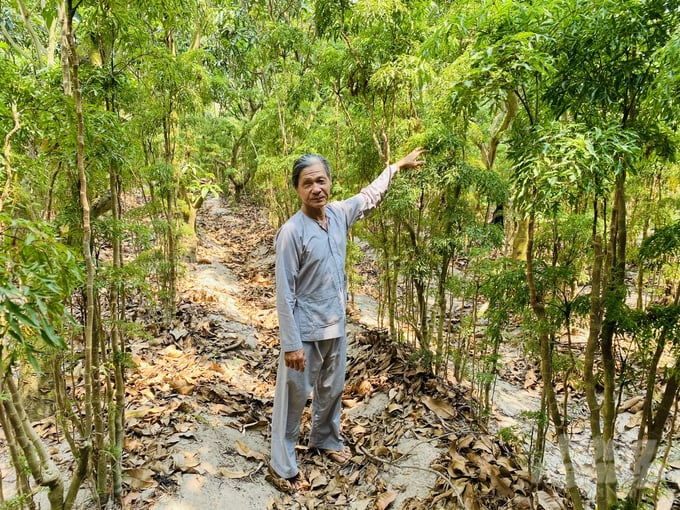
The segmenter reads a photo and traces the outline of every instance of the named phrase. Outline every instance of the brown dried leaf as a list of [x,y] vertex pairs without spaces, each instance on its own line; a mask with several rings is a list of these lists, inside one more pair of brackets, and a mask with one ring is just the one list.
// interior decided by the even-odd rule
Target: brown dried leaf
[[186,354],[182,351],[176,348],[177,347],[173,344],[168,345],[165,349],[161,351],[161,353],[171,358],[176,358],[174,359],[180,358]]
[[364,397],[371,394],[373,391],[373,387],[369,380],[363,380],[355,386],[354,391],[359,397]]
[[538,379],[536,372],[532,369],[528,369],[525,375],[524,386],[524,388],[527,389],[531,388],[535,386]]
[[442,419],[450,419],[456,417],[456,411],[451,405],[444,401],[427,396],[423,396],[422,400],[425,405],[439,417]]
[[390,403],[387,408],[388,413],[392,414],[393,413],[397,411],[403,411],[403,407],[399,404],[395,403]]
[[170,462],[163,462],[159,460],[156,460],[149,463],[148,467],[156,473],[159,473],[168,476],[173,473],[173,468]]
[[131,488],[139,490],[154,487],[158,484],[153,478],[154,473],[151,469],[145,468],[135,468],[124,471],[124,479]]
[[374,506],[375,510],[384,510],[390,506],[395,500],[397,496],[396,492],[391,491],[387,491],[379,495],[376,499]]
[[141,496],[141,492],[133,491],[129,491],[122,499],[122,504],[123,508],[131,508],[133,503]]
[[316,489],[327,486],[329,482],[328,478],[318,469],[314,468],[308,475],[308,479],[310,483],[312,489]]
[[342,406],[350,409],[355,407],[358,403],[358,401],[354,398],[346,398],[342,400]]
[[479,452],[485,452],[489,454],[493,455],[495,450],[493,441],[491,440],[489,436],[483,435],[474,442],[473,449]]
[[126,410],[125,415],[128,420],[135,418],[143,419],[144,418],[148,418],[153,416],[160,415],[166,411],[166,409],[162,407],[144,407],[137,409]]
[[[643,403],[645,397],[641,396],[635,396],[622,403],[618,411],[621,412],[630,410]],[[629,412],[636,412],[636,409]]]
[[140,451],[144,449],[145,443],[135,438],[131,437],[124,437],[124,449],[129,452]]
[[171,388],[181,395],[191,395],[195,389],[196,385],[191,383],[184,377],[179,377],[181,378],[171,380],[169,384]]
[[537,494],[538,498],[539,506],[543,508],[543,510],[564,510],[565,506],[558,501],[554,496],[544,491],[539,490]]
[[450,469],[455,473],[459,475],[469,476],[469,472],[467,468],[467,462],[465,458],[456,451],[451,451],[451,449],[449,453],[451,456]]
[[244,443],[237,440],[236,443],[236,449],[239,454],[247,458],[250,458],[261,461],[266,462],[266,456],[258,452],[253,450]]
[[174,452],[171,456],[175,469],[187,473],[194,473],[196,472],[195,468],[200,465],[200,461],[196,453],[192,452],[183,451],[179,452]]
[[251,474],[250,472],[240,471],[234,471],[230,470],[225,467],[220,467],[219,470],[220,473],[223,477],[231,479],[239,479],[247,477]]
[[642,418],[643,412],[638,413],[630,416],[630,417],[625,425],[626,428],[629,429],[637,427],[642,423]]
[[459,439],[457,443],[457,449],[460,451],[467,449],[469,449],[471,446],[476,440],[475,436],[473,434],[469,434]]

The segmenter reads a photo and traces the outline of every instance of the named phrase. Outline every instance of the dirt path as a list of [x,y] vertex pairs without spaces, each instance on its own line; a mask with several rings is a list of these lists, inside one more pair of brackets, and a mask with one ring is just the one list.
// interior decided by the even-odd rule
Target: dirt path
[[351,463],[341,469],[305,448],[310,416],[305,413],[298,455],[300,465],[312,483],[312,491],[292,497],[279,492],[265,480],[269,449],[269,424],[278,352],[273,280],[272,230],[258,209],[250,207],[232,208],[212,199],[205,204],[200,217],[201,240],[197,264],[190,267],[183,284],[179,309],[171,329],[156,332],[153,342],[141,342],[132,349],[138,368],[130,378],[132,408],[128,412],[129,439],[126,445],[127,482],[130,488],[126,503],[132,508],[171,510],[296,508],[401,509],[442,508],[529,508],[532,499],[548,510],[566,508],[558,492],[546,486],[532,492],[529,474],[518,465],[511,450],[469,420],[470,403],[463,391],[409,363],[409,354],[374,329],[369,298],[359,295],[359,313],[349,326],[348,372],[342,422],[345,438],[355,454]]
[[[132,346],[138,368],[131,377],[126,450],[128,494],[125,502],[129,507],[157,510],[343,508],[356,510],[390,508],[404,510],[438,508],[563,510],[569,506],[558,487],[563,481],[563,469],[557,449],[548,445],[544,467],[545,479],[536,486],[515,459],[525,445],[515,450],[498,441],[498,435],[481,429],[471,418],[471,405],[465,390],[433,376],[409,362],[409,353],[376,330],[376,305],[368,295],[355,295],[355,312],[348,324],[348,370],[342,422],[345,438],[355,454],[350,464],[340,469],[304,447],[309,429],[309,412],[305,413],[298,455],[300,465],[312,483],[312,491],[292,497],[281,493],[265,480],[269,449],[269,423],[278,355],[273,274],[274,270],[273,231],[260,209],[249,206],[231,207],[213,198],[205,203],[198,220],[201,237],[197,260],[183,280],[180,306],[171,329],[152,331],[154,339]],[[497,382],[493,415],[495,430],[506,427],[528,435],[530,426],[521,416],[541,394],[535,367],[525,365],[518,347],[506,346],[504,369]],[[578,465],[579,484],[593,501],[595,476],[590,451],[584,409],[573,408],[572,455]],[[635,411],[627,408],[619,418],[619,470],[624,484],[631,464],[630,447],[636,435]],[[661,508],[670,508],[674,501],[672,492]]]
[[[395,488],[393,508],[400,508],[406,500],[427,498],[438,476],[430,470],[430,464],[441,455],[440,449],[428,441],[420,441],[411,433],[390,447],[388,463],[396,456],[408,458],[408,468],[391,467],[387,464],[377,467],[368,462],[352,463],[341,470],[304,448],[304,435],[300,452],[301,464],[313,484],[314,491],[292,498],[281,493],[264,480],[269,449],[268,415],[273,398],[275,363],[278,353],[275,331],[275,307],[271,278],[273,273],[272,232],[264,220],[253,211],[224,208],[214,199],[205,203],[202,221],[202,240],[197,262],[185,279],[177,322],[165,340],[160,354],[176,361],[191,354],[191,367],[208,367],[195,377],[196,387],[186,387],[184,398],[172,397],[183,401],[179,409],[190,403],[195,420],[179,420],[187,430],[168,451],[170,458],[179,460],[178,465],[169,466],[175,472],[162,484],[140,491],[136,505],[148,504],[147,496],[153,498],[152,508],[158,510],[220,508],[248,509],[338,506],[352,508],[372,508],[377,495]],[[385,392],[367,388],[372,384],[366,380],[361,394],[348,395],[345,420],[357,437],[367,435],[362,424],[378,419],[391,401]],[[355,340],[364,333],[360,324],[351,324],[350,329],[350,358],[366,358],[366,347]],[[189,368],[169,362],[166,379],[170,379],[173,368],[179,373]],[[210,379],[210,387],[201,387],[198,377]],[[154,369],[163,370],[164,363],[154,363]],[[176,391],[185,386],[175,379]],[[303,435],[309,431],[306,415]],[[357,453],[357,460],[364,461],[365,455]],[[362,477],[371,478],[373,482],[361,481]],[[158,498],[159,486],[164,492]]]
[[[471,417],[471,404],[466,390],[435,377],[408,361],[411,355],[376,329],[376,303],[368,296],[357,293],[348,336],[348,370],[342,424],[345,437],[354,454],[353,461],[341,469],[305,448],[309,427],[309,412],[304,417],[298,456],[300,465],[312,483],[312,491],[294,496],[282,494],[265,480],[269,449],[269,424],[278,356],[274,286],[273,231],[259,208],[226,206],[216,199],[207,200],[199,217],[200,242],[197,261],[183,276],[177,313],[170,327],[162,326],[142,311],[138,313],[146,334],[129,345],[135,367],[128,373],[126,423],[124,508],[152,510],[371,509],[415,510],[440,508],[561,510],[568,508],[559,486],[564,478],[557,450],[547,452],[545,480],[536,485],[516,460],[523,446],[511,447],[499,441],[498,434],[483,430]],[[540,395],[534,367],[527,366],[517,347],[507,346],[504,368],[496,385],[495,430],[505,426],[527,435],[530,427],[521,416]],[[594,472],[590,465],[589,440],[581,411],[573,409],[573,443],[581,486],[592,493]],[[629,408],[619,416],[622,479],[630,465],[630,447],[636,435],[635,411]],[[36,425],[43,437],[55,437],[53,447],[66,471],[73,462],[49,417]],[[5,455],[0,457],[4,481],[11,485],[13,472]],[[680,462],[666,476],[670,484],[680,485]],[[88,490],[82,489],[79,508],[90,508]],[[669,510],[674,503],[671,492],[661,507]],[[49,503],[39,494],[41,508]]]

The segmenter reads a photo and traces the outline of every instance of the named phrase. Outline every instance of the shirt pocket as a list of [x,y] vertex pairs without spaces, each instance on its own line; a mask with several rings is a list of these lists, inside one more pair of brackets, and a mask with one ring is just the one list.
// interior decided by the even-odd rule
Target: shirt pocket
[[311,299],[308,295],[303,302],[298,302],[300,313],[300,321],[299,326],[302,333],[312,334],[321,329],[338,324],[342,318],[340,298],[335,294],[323,296],[316,299]]

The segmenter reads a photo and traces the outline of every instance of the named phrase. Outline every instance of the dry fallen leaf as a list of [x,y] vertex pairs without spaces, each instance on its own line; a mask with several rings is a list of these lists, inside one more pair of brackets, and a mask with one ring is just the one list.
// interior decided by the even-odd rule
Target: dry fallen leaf
[[312,489],[316,489],[327,486],[329,482],[325,474],[317,469],[312,469],[310,473],[309,473],[307,477],[310,483]]
[[166,408],[162,407],[143,407],[138,409],[126,410],[125,413],[126,419],[139,418],[147,418],[154,415],[160,415],[166,411]]
[[239,479],[244,478],[250,476],[251,472],[239,471],[233,471],[228,469],[224,467],[220,467],[219,470],[220,473],[223,477],[231,479]]
[[174,358],[180,358],[186,354],[182,351],[176,348],[174,344],[172,344],[168,346],[161,352],[164,354],[169,357]]
[[540,490],[537,493],[539,505],[545,510],[564,510],[564,505],[557,500],[554,496],[544,491]]
[[429,396],[425,396],[421,399],[425,405],[439,417],[443,419],[450,419],[456,417],[456,412],[454,408],[449,404],[445,401],[433,398]]
[[236,443],[236,449],[239,454],[245,457],[250,458],[261,461],[266,462],[266,456],[258,452],[253,450],[244,443],[237,440]]
[[525,375],[524,388],[525,389],[526,389],[534,387],[537,382],[538,378],[536,373],[532,369],[528,369]]
[[388,491],[379,495],[376,499],[374,506],[375,510],[384,510],[389,507],[391,503],[395,501],[397,494],[392,491]]
[[140,490],[153,487],[157,485],[157,483],[153,478],[154,473],[151,469],[145,468],[135,468],[124,471],[124,479],[131,488]]
[[187,473],[196,472],[195,468],[200,465],[200,461],[196,453],[190,452],[182,451],[180,452],[174,452],[171,456],[175,469]]
[[130,491],[122,498],[122,502],[123,508],[130,508],[133,503],[140,497],[141,493],[136,491]]

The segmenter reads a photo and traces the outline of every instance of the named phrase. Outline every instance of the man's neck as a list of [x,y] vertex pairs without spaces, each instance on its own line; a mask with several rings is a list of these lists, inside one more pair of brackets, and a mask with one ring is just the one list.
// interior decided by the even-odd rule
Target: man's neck
[[326,220],[325,207],[319,208],[311,208],[302,206],[302,212],[306,215],[312,219],[316,221],[322,222]]

